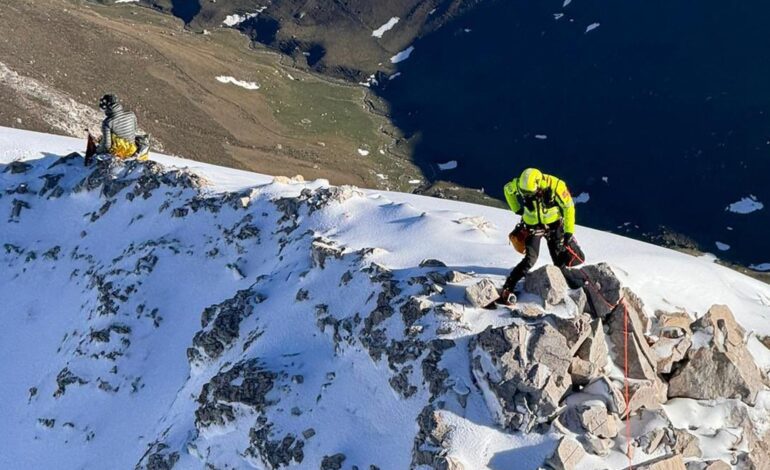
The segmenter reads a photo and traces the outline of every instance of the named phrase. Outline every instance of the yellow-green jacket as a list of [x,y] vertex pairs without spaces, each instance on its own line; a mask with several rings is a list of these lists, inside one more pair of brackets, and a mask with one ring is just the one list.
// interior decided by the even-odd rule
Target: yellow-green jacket
[[563,217],[565,233],[574,233],[575,225],[575,211],[574,202],[566,185],[563,181],[551,175],[544,174],[539,186],[541,196],[527,198],[520,192],[517,177],[504,186],[504,192],[506,199],[512,211],[521,216],[524,223],[529,226],[546,225],[556,222]]

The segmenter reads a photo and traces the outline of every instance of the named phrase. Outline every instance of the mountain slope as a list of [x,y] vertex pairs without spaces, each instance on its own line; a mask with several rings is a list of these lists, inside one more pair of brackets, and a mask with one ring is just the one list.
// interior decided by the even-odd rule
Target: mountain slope
[[[0,413],[6,436],[0,443],[0,462],[4,467],[123,468],[139,465],[149,468],[244,468],[417,468],[462,465],[466,468],[537,468],[554,450],[561,431],[549,425],[518,433],[502,423],[496,393],[486,382],[494,356],[485,342],[495,331],[579,320],[583,310],[569,301],[544,311],[536,294],[524,295],[520,308],[537,310],[545,322],[511,317],[509,311],[475,309],[464,300],[467,287],[486,277],[500,282],[517,258],[504,241],[516,218],[505,211],[418,196],[330,186],[322,180],[307,183],[237,171],[159,155],[150,163],[84,168],[78,156],[59,158],[82,146],[77,140],[3,128],[0,132],[0,212],[11,215],[1,229],[0,294],[5,327],[0,334]],[[729,304],[741,325],[753,333],[745,338],[761,369],[768,365],[759,338],[769,334],[770,287],[702,259],[581,227],[577,234],[592,262],[607,261],[623,283],[642,298],[648,311],[684,311],[698,319],[714,303]],[[627,464],[621,436],[606,457],[586,456],[579,468],[624,468]],[[741,400],[719,401],[727,409],[755,413],[757,426],[767,419],[767,392],[761,391],[749,410]],[[751,449],[726,441],[703,450],[727,460]],[[684,421],[680,408],[705,404],[703,400],[668,401],[668,419]],[[662,454],[637,451],[637,461]],[[698,439],[707,439],[707,430],[694,426]],[[609,367],[606,376],[616,378],[620,369]],[[647,416],[639,426],[655,423]]]

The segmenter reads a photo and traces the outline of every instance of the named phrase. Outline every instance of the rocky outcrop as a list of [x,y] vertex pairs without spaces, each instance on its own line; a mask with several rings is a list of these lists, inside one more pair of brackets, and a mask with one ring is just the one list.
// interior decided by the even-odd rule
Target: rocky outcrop
[[578,442],[571,438],[566,436],[561,438],[554,452],[545,462],[546,468],[554,470],[577,470],[580,462],[586,454],[582,446]]
[[714,306],[706,314],[691,325],[693,332],[694,344],[687,354],[687,359],[679,369],[675,371],[669,382],[668,396],[701,399],[731,398],[736,397],[752,406],[756,401],[757,392],[764,389],[762,374],[744,343],[745,332],[737,323],[731,311],[725,306]]
[[501,425],[507,429],[529,431],[539,423],[548,422],[556,414],[560,402],[572,384],[568,371],[572,360],[567,338],[547,321],[543,320],[530,323],[514,324],[504,327],[488,328],[474,339],[471,344],[473,371],[485,394],[488,403],[493,404],[494,413]]
[[641,470],[687,470],[681,455],[672,455],[660,457],[628,468],[625,470],[630,470],[634,469]]

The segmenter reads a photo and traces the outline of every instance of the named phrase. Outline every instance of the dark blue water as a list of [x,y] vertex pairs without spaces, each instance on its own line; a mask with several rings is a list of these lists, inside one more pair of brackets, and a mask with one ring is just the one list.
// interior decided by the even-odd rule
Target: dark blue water
[[201,9],[200,2],[199,0],[172,0],[172,14],[177,17],[183,20],[186,24],[191,22]]
[[[566,179],[574,193],[589,192],[590,202],[578,206],[578,223],[611,231],[627,221],[640,226],[639,232],[656,230],[663,225],[694,238],[705,250],[716,252],[716,240],[733,246],[721,257],[745,263],[770,262],[770,207],[744,216],[725,212],[725,206],[751,194],[770,206],[770,16],[770,2],[679,1],[675,0],[575,0],[563,10],[561,0],[504,0],[487,2],[467,16],[416,42],[414,55],[400,66],[401,75],[380,92],[390,103],[396,125],[417,140],[415,158],[427,175],[486,190],[491,195],[502,198],[502,186],[527,166],[535,166]],[[458,159],[459,169],[437,173],[435,163]],[[601,26],[586,34],[586,27],[596,21]],[[552,14],[561,12],[566,15],[557,21]],[[535,139],[536,134],[547,134],[547,140]]]

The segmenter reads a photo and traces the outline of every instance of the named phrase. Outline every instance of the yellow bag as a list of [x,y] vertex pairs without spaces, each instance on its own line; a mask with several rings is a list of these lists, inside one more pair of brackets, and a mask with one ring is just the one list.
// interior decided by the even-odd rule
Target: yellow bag
[[110,154],[117,158],[126,159],[133,156],[136,152],[137,148],[135,143],[126,139],[121,138],[117,136],[113,135],[111,139],[111,146],[109,150]]

